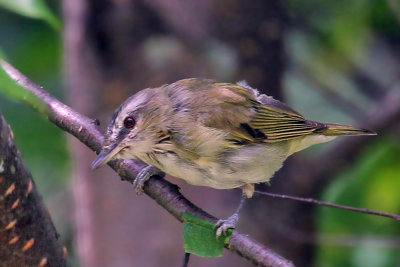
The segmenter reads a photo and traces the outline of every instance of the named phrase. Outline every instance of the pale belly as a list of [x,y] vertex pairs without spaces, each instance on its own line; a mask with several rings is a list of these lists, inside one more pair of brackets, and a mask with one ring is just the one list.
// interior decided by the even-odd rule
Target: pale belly
[[188,161],[178,158],[176,154],[168,153],[157,155],[157,159],[160,164],[153,162],[148,162],[142,158],[146,163],[154,165],[168,174],[184,180],[193,185],[206,186],[218,189],[229,189],[239,187],[244,185],[264,182],[268,182],[275,172],[280,169],[287,156],[288,149],[286,144],[282,142],[278,144],[258,145],[246,147],[234,152],[228,152],[223,154],[216,160],[212,160],[204,157],[194,161]]

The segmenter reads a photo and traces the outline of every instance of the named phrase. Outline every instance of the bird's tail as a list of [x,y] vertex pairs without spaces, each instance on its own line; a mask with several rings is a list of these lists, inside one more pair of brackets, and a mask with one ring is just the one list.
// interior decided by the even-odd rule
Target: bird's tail
[[377,133],[373,131],[367,129],[357,128],[352,126],[346,125],[324,123],[320,125],[323,126],[315,132],[317,132],[323,135],[328,136],[353,135],[376,135]]
[[364,135],[376,135],[376,133],[370,130],[366,129],[356,128],[352,126],[336,124],[325,123],[321,123],[313,121],[307,121],[308,124],[312,126],[315,130],[313,133],[302,138],[292,141],[290,148],[288,152],[288,156],[296,152],[304,149],[313,145],[322,143],[330,141],[334,139],[338,136],[347,135],[351,136]]

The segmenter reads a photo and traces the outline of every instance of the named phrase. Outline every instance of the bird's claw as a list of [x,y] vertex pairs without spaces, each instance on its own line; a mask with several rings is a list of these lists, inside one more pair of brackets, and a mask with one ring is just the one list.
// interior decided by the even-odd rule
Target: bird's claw
[[133,186],[135,190],[137,195],[141,195],[144,192],[143,187],[145,182],[151,177],[157,175],[162,177],[166,174],[154,166],[153,165],[149,165],[140,170],[133,183]]
[[219,239],[223,233],[226,237],[228,229],[235,229],[238,221],[238,216],[235,214],[225,220],[217,220],[219,221],[215,224],[214,229],[216,229],[216,235],[217,239]]

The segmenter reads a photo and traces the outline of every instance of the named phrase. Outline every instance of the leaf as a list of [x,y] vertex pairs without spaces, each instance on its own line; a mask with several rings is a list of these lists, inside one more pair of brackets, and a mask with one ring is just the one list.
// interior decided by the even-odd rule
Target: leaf
[[60,20],[56,17],[43,0],[0,0],[0,7],[2,7],[18,14],[24,16],[36,19],[41,19],[45,21],[52,26],[55,30],[60,30],[61,26]]
[[47,113],[47,106],[38,98],[32,93],[28,91],[22,87],[18,85],[18,83],[9,76],[6,72],[3,64],[7,64],[3,59],[5,56],[0,48],[0,93],[2,93],[8,97],[19,101],[27,103],[34,108],[39,110],[40,113],[45,114]]
[[226,236],[223,236],[218,239],[216,237],[216,230],[213,229],[214,225],[213,223],[199,218],[195,216],[188,213],[184,213],[182,217],[183,221],[183,236],[184,248],[187,253],[191,253],[201,257],[221,257],[223,253],[223,249],[226,244],[228,244],[233,231],[229,229]]
[[1,48],[0,46],[0,59],[6,59],[6,58],[5,54]]

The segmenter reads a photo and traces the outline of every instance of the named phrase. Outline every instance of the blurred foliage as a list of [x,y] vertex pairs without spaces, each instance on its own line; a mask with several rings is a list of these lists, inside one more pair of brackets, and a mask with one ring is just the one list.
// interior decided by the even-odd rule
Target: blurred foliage
[[[17,82],[12,79],[3,68],[0,68],[0,91],[5,96],[13,100],[17,100],[21,102],[25,102],[29,106],[37,110],[44,116],[48,113],[48,109],[45,103],[44,103],[32,93],[19,86]],[[2,62],[1,60],[6,58],[3,54],[0,49],[0,64],[4,64],[7,69],[7,61]]]
[[0,6],[23,16],[37,19],[41,19],[49,23],[53,27],[57,30],[59,30],[61,26],[61,22],[51,11],[43,0],[0,0]]
[[[27,19],[6,11],[0,9],[0,46],[3,50],[6,56],[15,67],[33,80],[45,86],[47,90],[59,97],[62,97],[61,84],[61,37],[59,32],[54,32],[45,24]],[[40,181],[42,178],[49,186],[49,194],[52,190],[53,185],[58,184],[57,180],[65,178],[66,164],[68,156],[66,148],[66,141],[63,133],[35,112],[31,112],[30,108],[18,103],[13,103],[1,97],[0,102],[2,111],[15,132],[16,139],[22,153],[36,179]],[[50,160],[54,160],[54,164],[49,164]],[[53,177],[50,181],[47,177]]]
[[[2,95],[0,99],[0,109],[7,121],[11,126],[15,136],[16,143],[37,184],[38,189],[50,210],[53,219],[64,243],[69,247],[71,239],[69,235],[71,226],[69,221],[71,216],[69,196],[67,186],[69,174],[69,156],[67,148],[67,142],[65,134],[35,111],[23,104]],[[6,58],[10,63],[35,82],[44,86],[46,90],[59,98],[63,99],[61,83],[61,61],[62,55],[61,32],[50,28],[49,24],[54,28],[59,28],[60,24],[57,21],[56,16],[52,14],[43,1],[8,1],[0,0],[0,7],[9,7],[0,11],[0,58]],[[10,92],[9,96],[19,99],[23,97],[14,82],[5,77],[6,73],[0,72],[0,84],[2,92]],[[30,18],[39,18],[43,20],[34,20]]]
[[[358,117],[351,110],[359,110],[362,115],[376,105],[376,101],[386,92],[394,88],[400,73],[398,47],[400,40],[399,14],[389,5],[391,1],[364,1],[360,0],[344,1],[291,0],[287,2],[291,18],[295,22],[288,35],[286,44],[289,57],[288,71],[284,82],[286,95],[290,104],[311,119],[345,123],[355,123]],[[399,235],[400,231],[398,222],[390,219],[326,208],[320,208],[318,217],[319,229],[318,249],[316,266],[397,266],[400,260],[399,247],[400,242]],[[397,196],[400,185],[400,157],[399,140],[385,136],[380,136],[380,140],[366,151],[355,166],[341,174],[322,196],[322,200],[358,207],[366,208],[399,214],[400,208],[400,201]],[[313,147],[308,153],[325,149],[326,145]],[[340,100],[332,99],[332,94]]]
[[[369,215],[365,215],[334,209],[320,208],[319,213],[320,218],[319,223],[320,232],[334,237],[333,243],[325,242],[321,237],[318,258],[319,266],[394,266],[399,262],[400,230],[398,224],[395,220]],[[354,168],[341,174],[324,194],[323,199],[332,202],[358,207],[366,207],[375,210],[398,214],[400,209],[400,202],[398,198],[398,189],[400,185],[399,175],[400,171],[400,150],[397,142],[391,138],[387,138],[378,142],[365,153]]]
[[[364,1],[360,0],[346,1],[320,1],[314,0],[308,1],[290,0],[288,4],[288,9],[295,24],[287,38],[288,51],[290,55],[291,67],[296,71],[302,71],[302,79],[306,81],[307,86],[322,95],[328,91],[335,93],[357,107],[368,108],[375,99],[371,97],[372,93],[368,89],[379,91],[388,89],[397,79],[399,71],[396,67],[398,54],[395,48],[400,40],[400,28],[394,12],[388,5],[388,1]],[[373,85],[380,86],[379,89],[371,88]],[[335,105],[334,100],[329,105]],[[361,84],[360,79],[365,80]],[[297,104],[303,106],[301,102]]]

